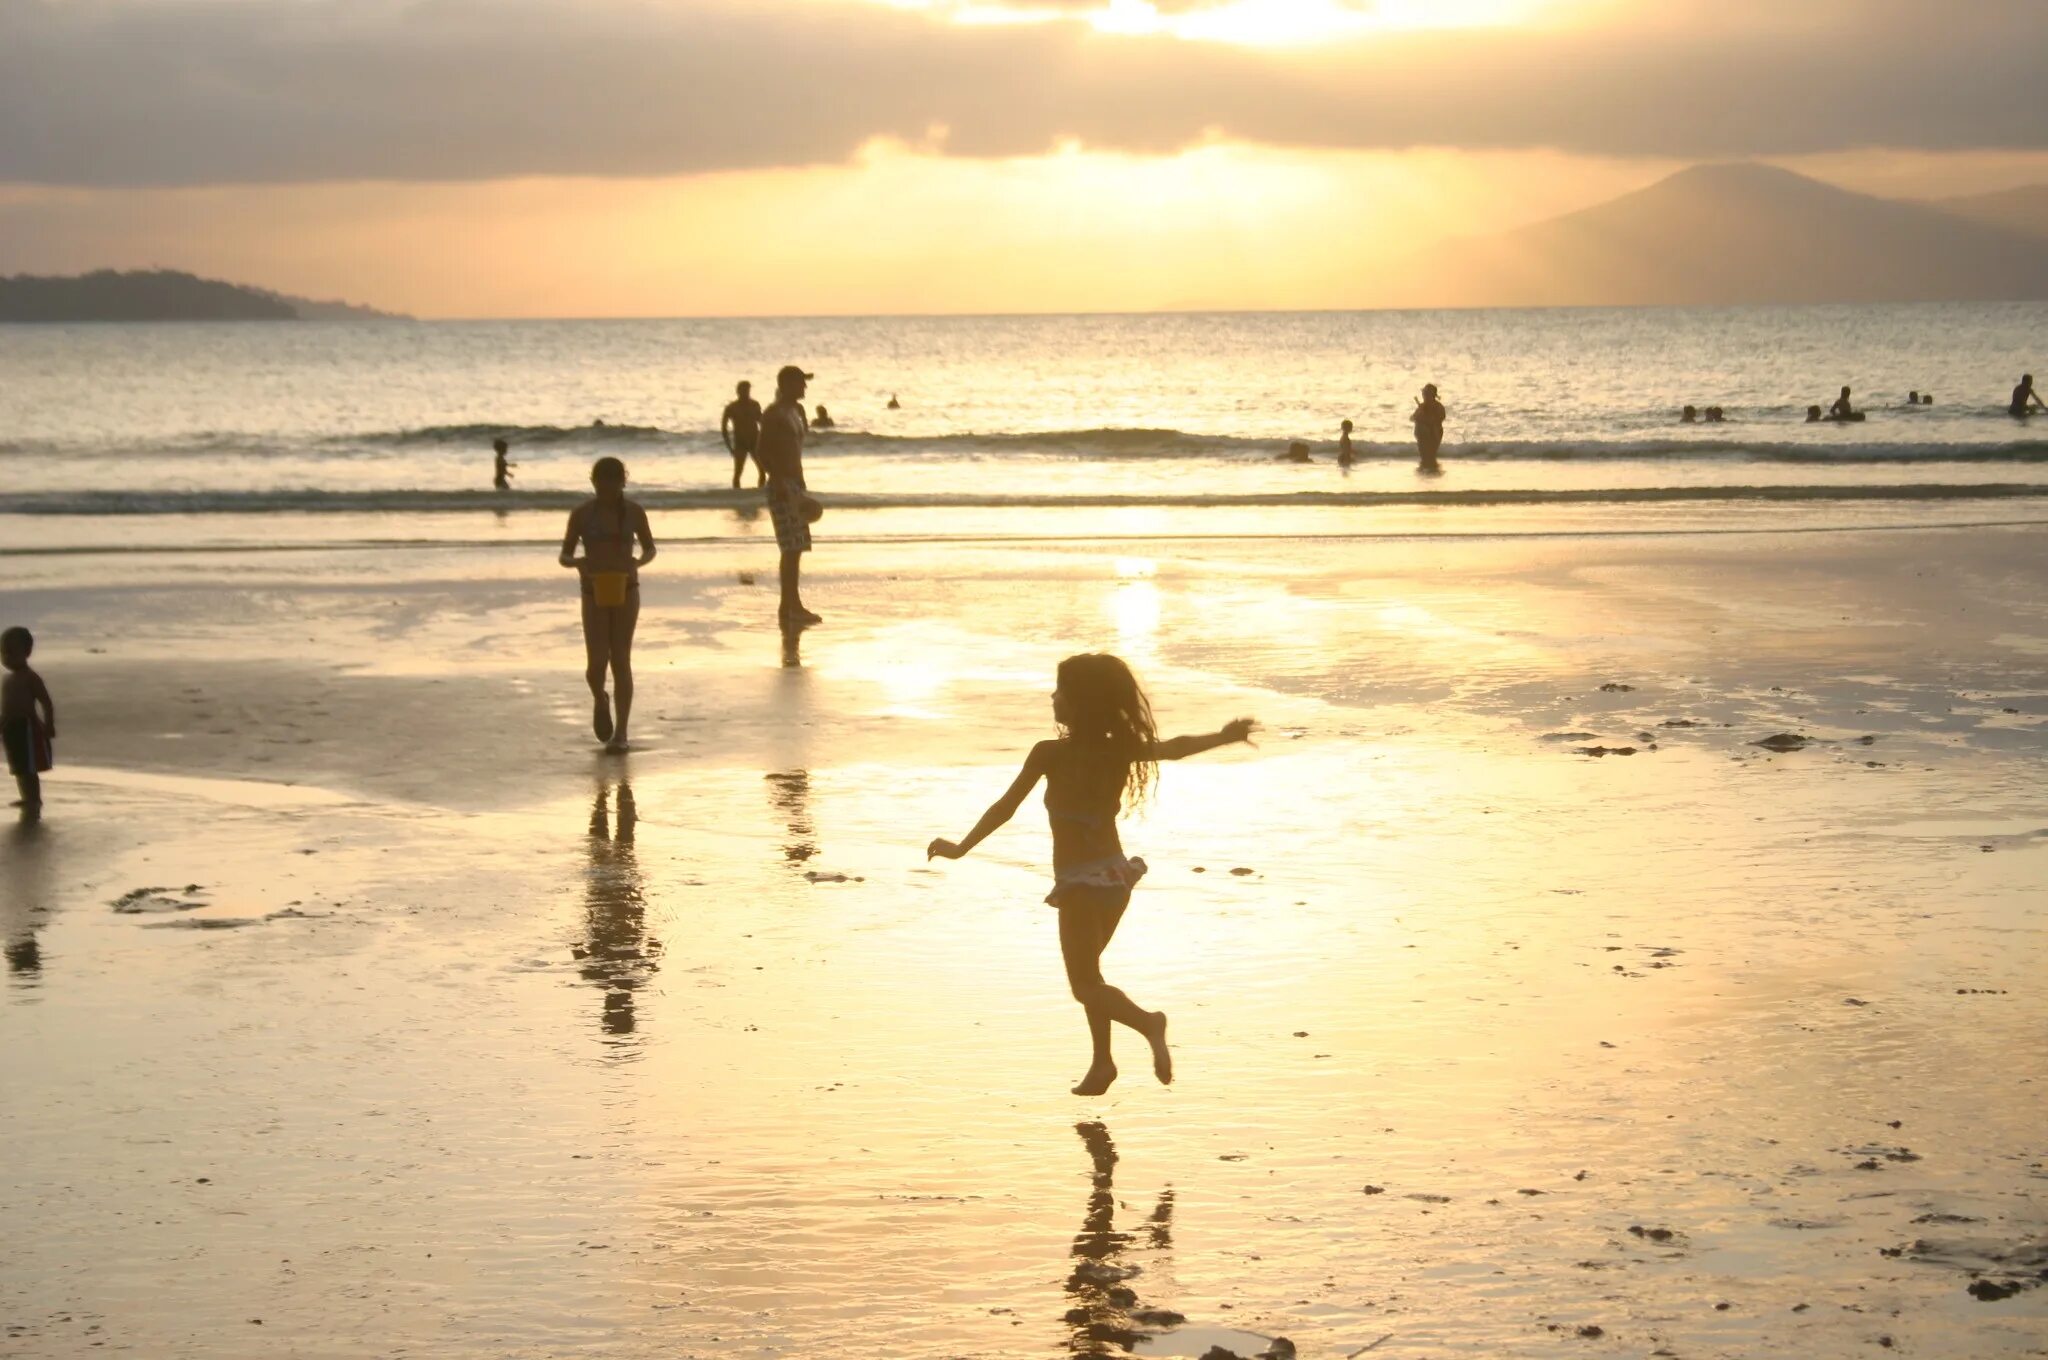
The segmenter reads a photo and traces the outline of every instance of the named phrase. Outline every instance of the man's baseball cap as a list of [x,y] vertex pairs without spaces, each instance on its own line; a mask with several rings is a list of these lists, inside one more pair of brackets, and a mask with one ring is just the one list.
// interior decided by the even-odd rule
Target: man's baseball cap
[[806,372],[796,365],[787,365],[778,371],[777,378],[778,386],[786,385],[792,378],[800,378],[807,381],[814,379],[815,373]]

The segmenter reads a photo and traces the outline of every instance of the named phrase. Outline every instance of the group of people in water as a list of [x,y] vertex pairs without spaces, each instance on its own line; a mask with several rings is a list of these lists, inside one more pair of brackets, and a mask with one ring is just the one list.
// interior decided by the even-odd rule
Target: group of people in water
[[[1844,385],[1835,401],[1825,408],[1817,403],[1806,407],[1806,423],[1852,423],[1865,421],[1868,414],[1852,405],[1852,387]],[[2006,412],[2014,418],[2026,418],[2036,410],[2044,409],[2041,397],[2034,391],[2032,374],[2024,374],[2013,390]],[[1924,409],[1934,406],[1934,395],[1914,389],[1909,392],[1903,404],[1904,409]],[[1681,410],[1681,422],[1693,424],[1700,414],[1694,406],[1688,405]],[[1705,419],[1709,424],[1724,420],[1722,409],[1716,406],[1706,408]]]
[[[736,398],[727,404],[722,413],[720,429],[722,441],[733,460],[732,489],[739,490],[746,465],[750,458],[756,459],[757,489],[765,489],[767,471],[757,456],[763,412],[762,405],[751,396],[752,382],[743,380],[736,383]],[[807,431],[833,429],[837,423],[823,404],[816,405],[814,414],[806,417],[799,403],[793,410]],[[891,394],[886,409],[901,410],[897,395]]]
[[[1417,471],[1426,475],[1442,472],[1439,457],[1447,412],[1438,395],[1438,388],[1432,383],[1425,384],[1410,416],[1418,451]],[[1336,461],[1339,467],[1348,469],[1358,461],[1352,441],[1354,425],[1350,419],[1343,419],[1340,426]],[[1279,458],[1286,461],[1306,463],[1315,461],[1309,445],[1305,441],[1291,441]]]

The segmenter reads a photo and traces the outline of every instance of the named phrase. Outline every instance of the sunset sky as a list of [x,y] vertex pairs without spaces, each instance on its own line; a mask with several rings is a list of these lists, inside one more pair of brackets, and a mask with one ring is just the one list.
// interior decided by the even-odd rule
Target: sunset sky
[[1912,197],[2048,182],[2048,104],[2039,91],[2044,35],[2039,0],[1389,0],[0,0],[0,273],[164,266],[434,316],[776,314],[1372,305],[1408,256],[1445,237],[1495,232],[1605,199],[1698,160],[1769,159],[1848,187]]

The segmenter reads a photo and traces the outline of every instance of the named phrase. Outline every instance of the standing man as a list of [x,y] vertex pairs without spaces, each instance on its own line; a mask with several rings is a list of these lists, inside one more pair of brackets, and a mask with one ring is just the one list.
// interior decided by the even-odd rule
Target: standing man
[[1418,472],[1430,474],[1441,472],[1437,454],[1442,444],[1446,410],[1439,399],[1436,384],[1425,384],[1411,416],[1418,447],[1419,459]]
[[501,437],[493,441],[494,455],[494,486],[496,490],[505,491],[510,489],[511,478],[510,469],[518,465],[508,462],[508,442]]
[[778,371],[776,399],[761,416],[757,462],[766,477],[767,502],[780,552],[780,622],[785,628],[806,626],[821,622],[821,617],[805,608],[800,598],[799,579],[802,554],[811,550],[810,524],[823,512],[807,494],[802,465],[802,450],[807,427],[802,404],[812,375],[790,364]]
[[[724,408],[721,425],[722,438],[734,459],[732,489],[740,489],[741,479],[748,457],[756,454],[763,409],[751,396],[751,382],[741,380],[736,387],[737,398]],[[765,484],[765,472],[756,456],[757,488]]]

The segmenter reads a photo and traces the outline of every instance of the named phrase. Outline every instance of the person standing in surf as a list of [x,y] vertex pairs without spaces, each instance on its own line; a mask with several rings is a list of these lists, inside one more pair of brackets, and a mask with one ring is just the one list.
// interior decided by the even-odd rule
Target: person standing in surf
[[[736,398],[724,408],[721,423],[721,436],[734,461],[731,489],[740,490],[742,477],[748,458],[755,455],[763,409],[751,396],[751,382],[739,381],[736,387]],[[757,489],[765,484],[765,473],[756,457]]]
[[499,491],[508,491],[511,487],[511,469],[517,465],[509,461],[509,449],[507,441],[501,437],[493,441],[494,457],[494,469],[493,480],[494,488]]
[[1100,961],[1128,905],[1133,886],[1148,871],[1143,859],[1125,856],[1117,828],[1119,810],[1141,803],[1157,779],[1157,762],[1176,760],[1237,742],[1248,742],[1257,723],[1240,717],[1210,734],[1159,739],[1148,699],[1127,664],[1111,654],[1079,654],[1060,662],[1051,707],[1060,735],[1033,745],[1011,787],[993,804],[961,842],[935,838],[928,846],[928,858],[960,859],[1011,818],[1042,778],[1046,783],[1045,804],[1052,834],[1054,886],[1044,901],[1058,910],[1061,951],[1072,995],[1084,1007],[1091,1038],[1091,1065],[1072,1093],[1085,1096],[1102,1095],[1118,1076],[1111,1054],[1112,1023],[1120,1023],[1140,1033],[1151,1047],[1155,1077],[1164,1084],[1174,1079],[1164,1011],[1146,1011],[1102,977]]
[[1443,429],[1447,413],[1445,407],[1438,399],[1438,390],[1435,384],[1425,384],[1411,416],[1419,453],[1418,472],[1436,473],[1441,471],[1438,455],[1443,439]]
[[[581,579],[582,621],[587,656],[586,679],[593,698],[593,730],[608,752],[619,753],[629,748],[628,728],[634,693],[631,651],[640,605],[638,570],[655,559],[656,546],[644,508],[624,495],[627,471],[618,458],[607,456],[594,463],[591,475],[595,495],[570,513],[558,560],[563,567],[577,569]],[[608,672],[613,685],[610,695],[606,686]]]
[[785,628],[810,626],[823,620],[803,605],[800,593],[801,556],[812,549],[810,525],[823,514],[816,501],[807,494],[802,464],[803,444],[809,428],[802,404],[812,374],[790,364],[778,371],[776,400],[763,413],[757,459],[767,478],[767,501],[780,555],[780,624]]
[[2034,386],[2033,374],[2024,374],[2020,382],[2013,390],[2007,413],[2016,418],[2028,417],[2034,409],[2048,409]]

